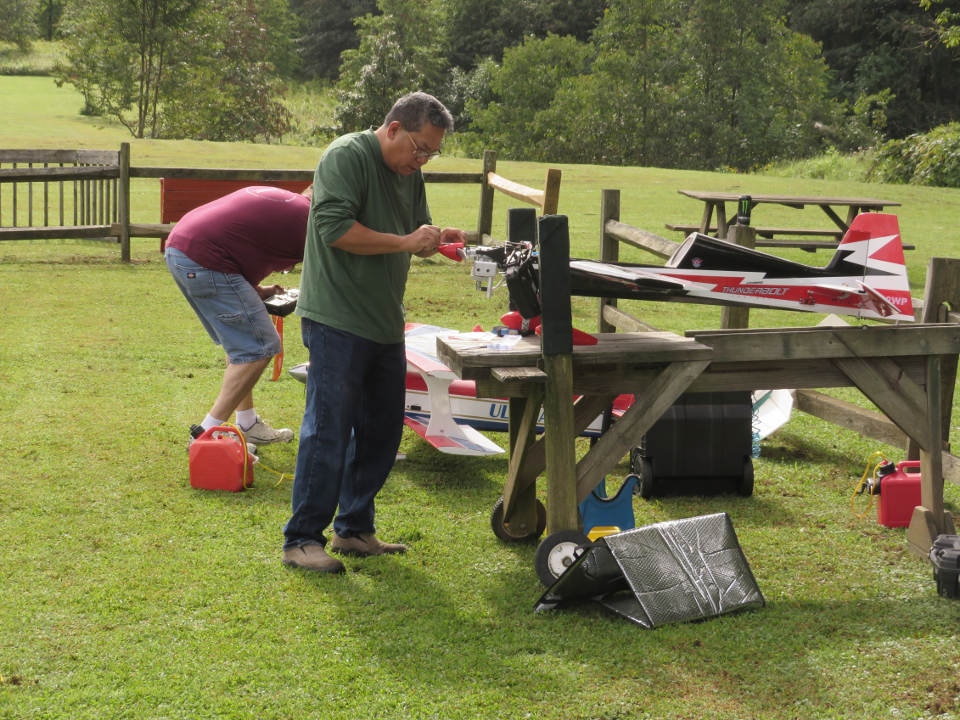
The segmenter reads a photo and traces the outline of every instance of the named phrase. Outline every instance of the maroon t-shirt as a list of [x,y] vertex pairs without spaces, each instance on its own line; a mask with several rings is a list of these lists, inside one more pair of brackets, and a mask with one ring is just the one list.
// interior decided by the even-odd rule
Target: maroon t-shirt
[[251,185],[189,211],[177,222],[168,238],[166,245],[178,249],[195,262],[211,270],[241,275],[254,286],[271,273],[289,269],[303,260],[307,220],[310,207],[310,198],[279,188]]

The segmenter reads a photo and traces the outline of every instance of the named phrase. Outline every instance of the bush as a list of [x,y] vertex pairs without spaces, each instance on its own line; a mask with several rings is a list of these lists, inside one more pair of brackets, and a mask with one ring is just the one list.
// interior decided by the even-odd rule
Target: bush
[[903,139],[889,141],[879,148],[875,162],[868,174],[869,179],[881,182],[899,183],[951,187],[960,187],[960,121],[935,128],[926,134],[915,134]]

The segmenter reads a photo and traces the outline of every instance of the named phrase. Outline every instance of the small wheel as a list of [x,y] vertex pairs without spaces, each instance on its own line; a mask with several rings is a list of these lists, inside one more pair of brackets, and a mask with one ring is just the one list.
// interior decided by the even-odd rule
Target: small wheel
[[652,460],[645,457],[638,457],[638,467],[635,473],[638,479],[635,493],[645,500],[649,499],[653,496],[654,488],[654,472]]
[[535,528],[529,532],[517,534],[508,529],[504,522],[503,513],[504,500],[501,496],[496,502],[491,513],[491,527],[494,533],[498,538],[507,542],[518,542],[537,539],[542,535],[546,526],[546,509],[542,502],[536,500],[537,523]]
[[575,562],[582,552],[583,548],[591,544],[590,540],[579,531],[565,530],[548,535],[538,546],[535,556],[535,569],[539,578],[544,585],[549,587]]
[[752,459],[747,456],[744,461],[743,475],[737,486],[737,494],[744,497],[748,497],[752,495],[754,487],[754,471]]

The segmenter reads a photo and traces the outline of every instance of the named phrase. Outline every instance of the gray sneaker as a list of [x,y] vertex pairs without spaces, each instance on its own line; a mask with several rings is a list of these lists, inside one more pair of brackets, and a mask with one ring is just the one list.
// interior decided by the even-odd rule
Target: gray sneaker
[[386,543],[379,540],[373,533],[361,534],[349,537],[342,537],[334,533],[329,545],[332,552],[342,554],[362,557],[376,555],[405,553],[407,549],[405,545],[397,543]]
[[337,574],[345,572],[345,567],[340,561],[327,554],[323,547],[318,544],[309,544],[285,549],[283,550],[282,561],[286,566],[296,567],[315,572]]
[[248,444],[252,442],[258,445],[263,445],[280,442],[289,442],[293,440],[294,434],[292,430],[287,428],[274,429],[261,418],[258,415],[256,423],[248,429],[243,431]]

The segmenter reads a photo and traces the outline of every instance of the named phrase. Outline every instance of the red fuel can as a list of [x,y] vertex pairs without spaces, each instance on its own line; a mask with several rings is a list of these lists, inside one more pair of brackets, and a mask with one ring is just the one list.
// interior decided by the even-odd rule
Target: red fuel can
[[879,482],[879,488],[874,492],[879,492],[878,513],[878,522],[887,527],[904,527],[909,526],[914,507],[921,504],[921,484],[920,461],[905,461],[897,464],[895,471],[882,477]]
[[256,458],[246,451],[246,445],[240,441],[235,429],[225,426],[216,426],[207,430],[190,444],[189,453],[190,483],[193,488],[213,490],[241,491],[253,485],[253,468]]

